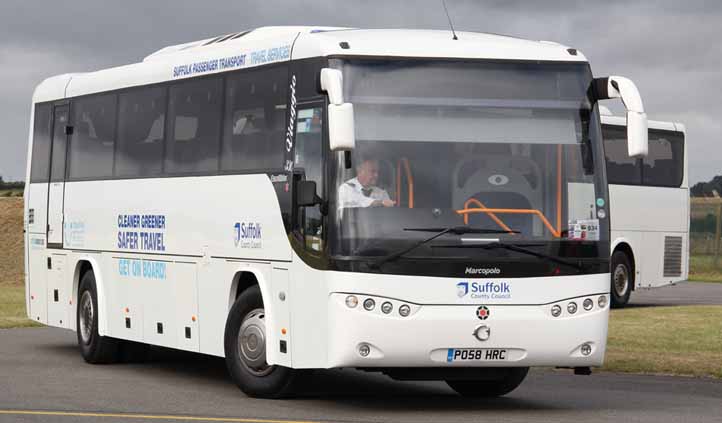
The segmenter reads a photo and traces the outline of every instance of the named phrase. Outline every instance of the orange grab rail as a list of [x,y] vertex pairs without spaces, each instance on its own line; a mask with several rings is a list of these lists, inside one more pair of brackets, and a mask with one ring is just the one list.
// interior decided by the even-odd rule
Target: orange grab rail
[[507,209],[485,208],[467,208],[460,210],[456,210],[457,213],[466,216],[473,213],[485,213],[489,215],[494,213],[509,214],[530,214],[537,215],[545,226],[547,227],[553,236],[557,238],[561,237],[560,231],[556,230],[541,212],[535,209]]
[[[495,223],[508,232],[513,233],[513,230],[510,228],[493,213],[488,213],[488,215]],[[486,206],[478,200],[474,198],[470,198],[465,202],[464,207],[465,210],[468,209],[470,204],[473,203],[480,208],[486,209]],[[468,225],[468,213],[463,215],[465,225]]]
[[401,158],[397,164],[396,173],[396,203],[397,207],[400,206],[401,186],[401,179],[402,163],[404,168],[407,181],[408,181],[408,208],[414,208],[414,184],[409,162],[408,158]]

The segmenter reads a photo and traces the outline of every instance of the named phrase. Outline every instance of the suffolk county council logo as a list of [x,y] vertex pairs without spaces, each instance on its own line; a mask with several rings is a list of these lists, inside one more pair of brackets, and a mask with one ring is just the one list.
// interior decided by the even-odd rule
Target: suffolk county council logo
[[457,297],[462,298],[468,294],[469,290],[469,286],[468,282],[461,282],[456,285],[457,287]]
[[481,320],[486,320],[489,316],[490,312],[487,306],[482,305],[477,308],[476,313],[477,317]]

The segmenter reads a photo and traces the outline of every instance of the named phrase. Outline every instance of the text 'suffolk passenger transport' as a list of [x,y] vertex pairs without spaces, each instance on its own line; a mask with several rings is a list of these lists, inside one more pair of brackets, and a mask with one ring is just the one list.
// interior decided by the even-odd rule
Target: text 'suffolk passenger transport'
[[627,155],[640,158],[647,152],[647,121],[638,91],[630,80],[620,77],[595,78],[582,52],[555,43],[463,32],[455,39],[446,31],[268,27],[162,49],[138,63],[94,72],[55,76],[37,86],[33,99],[25,212],[28,315],[35,321],[76,331],[82,355],[90,363],[110,362],[145,351],[150,344],[225,357],[232,379],[250,396],[277,397],[289,393],[302,368],[356,368],[383,372],[397,379],[444,380],[462,395],[501,396],[521,384],[530,366],[570,367],[583,374],[602,364],[605,352],[610,294],[610,211],[598,100],[620,98],[626,107]]

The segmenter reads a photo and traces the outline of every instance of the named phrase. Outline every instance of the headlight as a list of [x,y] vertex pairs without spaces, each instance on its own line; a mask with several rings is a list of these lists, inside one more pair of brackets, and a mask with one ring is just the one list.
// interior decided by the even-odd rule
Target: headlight
[[381,309],[384,314],[389,314],[393,310],[393,306],[392,303],[388,302],[384,302],[381,306]]
[[403,317],[407,317],[410,313],[411,310],[409,306],[405,304],[401,306],[400,306],[398,312],[399,310],[399,314]]
[[368,311],[369,311],[373,310],[375,306],[375,302],[373,299],[369,298],[367,298],[363,303],[363,307]]
[[557,305],[553,305],[551,309],[551,313],[553,317],[557,317],[561,315],[562,310],[561,306]]
[[600,308],[602,308],[606,307],[607,303],[607,297],[605,296],[600,296],[598,299],[598,304]]
[[588,298],[583,301],[583,308],[588,311],[592,309],[594,304],[592,299],[591,299]]
[[353,295],[348,295],[350,296],[347,296],[345,301],[346,305],[350,308],[355,308],[358,304],[358,299],[357,297]]
[[569,302],[567,305],[567,310],[569,314],[573,314],[576,313],[577,309],[577,304],[574,302]]

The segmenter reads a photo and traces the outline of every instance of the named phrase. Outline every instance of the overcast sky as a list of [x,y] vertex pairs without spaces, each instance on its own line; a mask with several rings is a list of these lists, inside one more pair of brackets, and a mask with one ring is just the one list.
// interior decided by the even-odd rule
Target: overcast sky
[[[444,29],[448,27],[440,0],[408,1],[377,0],[329,1],[288,1],[254,0],[216,1],[154,0],[132,1],[68,0],[64,1],[0,0],[0,123],[4,133],[0,137],[0,175],[7,179],[24,179],[31,95],[35,86],[46,77],[67,72],[81,72],[140,61],[144,56],[165,46],[266,25],[315,25],[375,28],[413,28]],[[578,48],[590,60],[595,77],[613,74],[631,77],[639,87],[650,119],[682,121],[688,129],[690,182],[694,183],[722,173],[722,161],[719,153],[722,141],[722,2],[718,0],[654,1],[583,1],[447,0],[449,11],[457,30],[501,33],[533,39],[552,40]]]

